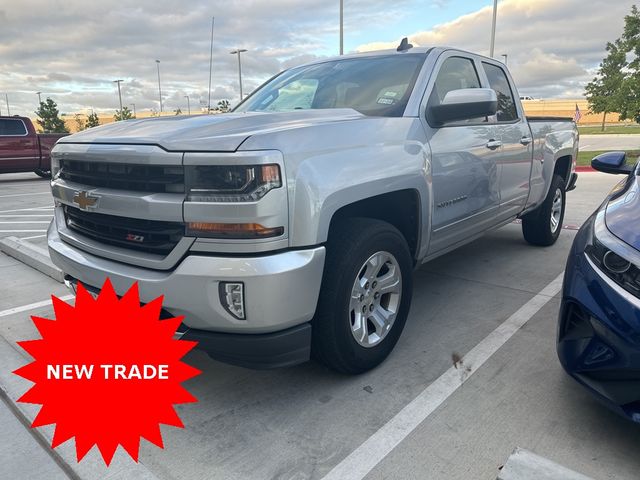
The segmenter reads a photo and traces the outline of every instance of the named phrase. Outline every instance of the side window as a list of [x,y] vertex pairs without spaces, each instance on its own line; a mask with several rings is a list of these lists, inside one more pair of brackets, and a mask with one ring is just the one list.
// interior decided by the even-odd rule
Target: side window
[[17,119],[0,119],[0,136],[23,136],[27,134],[26,128],[24,124],[21,120]]
[[299,80],[295,80],[279,89],[277,98],[273,99],[269,97],[262,103],[269,104],[263,109],[266,111],[278,111],[300,109],[307,109],[311,108],[316,92],[318,85],[318,80],[314,79],[303,79]]
[[472,60],[467,58],[459,57],[449,57],[442,65],[436,79],[433,89],[431,100],[440,103],[448,92],[453,90],[469,88],[480,88],[480,83],[479,78]]
[[483,67],[487,76],[490,86],[496,93],[498,99],[497,122],[510,122],[518,119],[518,116],[513,94],[505,73],[502,68],[495,65],[483,62]]

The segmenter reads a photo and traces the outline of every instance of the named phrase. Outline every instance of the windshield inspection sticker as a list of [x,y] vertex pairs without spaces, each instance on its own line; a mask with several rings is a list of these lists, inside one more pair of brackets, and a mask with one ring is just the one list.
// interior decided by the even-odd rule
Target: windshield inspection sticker
[[78,463],[96,444],[106,465],[110,465],[118,446],[122,447],[137,463],[141,437],[163,449],[160,424],[185,428],[174,409],[175,404],[198,402],[181,384],[202,372],[181,361],[182,357],[195,346],[197,342],[177,340],[173,337],[183,317],[160,320],[162,296],[141,307],[136,282],[120,300],[108,279],[95,299],[79,284],[74,307],[53,296],[55,320],[37,317],[32,319],[42,338],[17,343],[34,358],[32,362],[12,372],[35,383],[18,401],[42,406],[31,427],[56,424],[51,446],[55,448],[74,436]]
[[394,103],[394,100],[389,98],[378,98],[377,103],[379,104],[383,104],[390,105]]

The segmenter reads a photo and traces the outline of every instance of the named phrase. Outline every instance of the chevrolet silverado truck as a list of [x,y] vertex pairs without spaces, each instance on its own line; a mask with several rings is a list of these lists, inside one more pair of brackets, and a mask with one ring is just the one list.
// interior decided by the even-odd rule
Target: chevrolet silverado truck
[[50,178],[50,152],[56,141],[68,134],[37,134],[30,118],[15,116],[0,116],[0,173],[26,172],[31,171],[44,178]]
[[143,303],[164,294],[165,316],[184,316],[180,338],[193,340],[213,358],[242,366],[262,368],[292,365],[314,357],[337,371],[354,374],[376,367],[392,351],[403,329],[411,305],[413,269],[492,230],[521,218],[524,238],[533,245],[551,246],[561,233],[566,191],[574,188],[578,133],[571,119],[527,119],[507,68],[497,60],[450,48],[413,48],[405,42],[396,50],[341,56],[286,70],[265,83],[228,114],[134,120],[99,127],[61,139],[52,152],[52,185],[56,215],[47,233],[51,260],[65,272],[67,283],[73,291],[79,282],[96,293],[108,277],[120,296],[136,282]]

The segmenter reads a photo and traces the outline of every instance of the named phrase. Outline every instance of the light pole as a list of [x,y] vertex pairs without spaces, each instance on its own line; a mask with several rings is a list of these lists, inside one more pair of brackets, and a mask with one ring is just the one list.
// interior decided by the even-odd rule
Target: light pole
[[340,47],[339,54],[343,56],[343,36],[344,32],[343,25],[343,14],[344,0],[340,0]]
[[38,91],[40,92],[36,92],[36,93],[38,96],[39,102],[39,106],[42,103],[41,98],[41,93],[43,92]]
[[501,54],[502,57],[504,57],[504,64],[507,65],[508,54]]
[[231,50],[230,54],[237,54],[238,62],[239,83],[240,91],[240,101],[244,100],[243,99],[242,79],[241,60],[241,53],[248,51],[245,49],[237,49],[232,51]]
[[498,0],[494,0],[493,13],[492,29],[491,34],[490,53],[489,55],[492,59],[494,55],[495,39],[496,26],[497,12],[497,6]]
[[188,115],[190,115],[190,100],[188,95],[186,95],[183,97],[187,99],[188,109]]
[[8,98],[8,94],[6,93],[5,92],[5,96],[7,111],[9,116],[11,115],[10,110]]
[[160,110],[160,114],[161,114],[163,110],[162,101],[161,84],[160,77],[160,70],[159,66],[160,64],[160,60],[156,59],[155,61],[157,64],[158,85],[159,92]]
[[214,30],[214,23],[215,17],[212,17],[211,30],[210,54],[210,63],[209,76],[208,99],[208,107],[207,114],[211,114],[211,90],[212,68],[212,56],[213,52]]
[[121,89],[120,85],[123,80],[119,79],[118,80],[114,80],[113,83],[117,83],[119,99],[120,111],[120,115],[122,115],[122,108],[123,110],[122,104]]
[[129,104],[133,107],[133,117],[136,118],[136,108],[135,103],[133,103]]

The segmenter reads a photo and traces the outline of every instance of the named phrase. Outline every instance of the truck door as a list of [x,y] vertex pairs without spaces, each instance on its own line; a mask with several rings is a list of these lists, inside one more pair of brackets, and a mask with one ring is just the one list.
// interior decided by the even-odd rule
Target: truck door
[[482,62],[483,69],[486,75],[490,87],[496,92],[498,99],[498,109],[496,117],[498,134],[502,143],[497,159],[500,178],[500,209],[499,216],[503,219],[516,215],[523,210],[528,197],[532,158],[532,135],[520,104],[516,99],[509,79],[504,69],[499,65],[487,62]]
[[37,167],[39,160],[39,153],[37,147],[37,137],[34,135],[29,135],[27,127],[20,118],[0,118],[0,172],[30,171]]
[[[489,118],[484,117],[466,121],[454,122],[436,127],[427,123],[427,130],[431,152],[433,204],[432,221],[432,232],[429,254],[454,247],[458,243],[486,229],[494,220],[499,207],[499,187],[496,163],[500,145],[495,126]],[[427,108],[442,101],[449,91],[466,88],[479,88],[481,84],[478,72],[479,64],[459,52],[442,54],[436,66],[437,73],[429,94]]]

